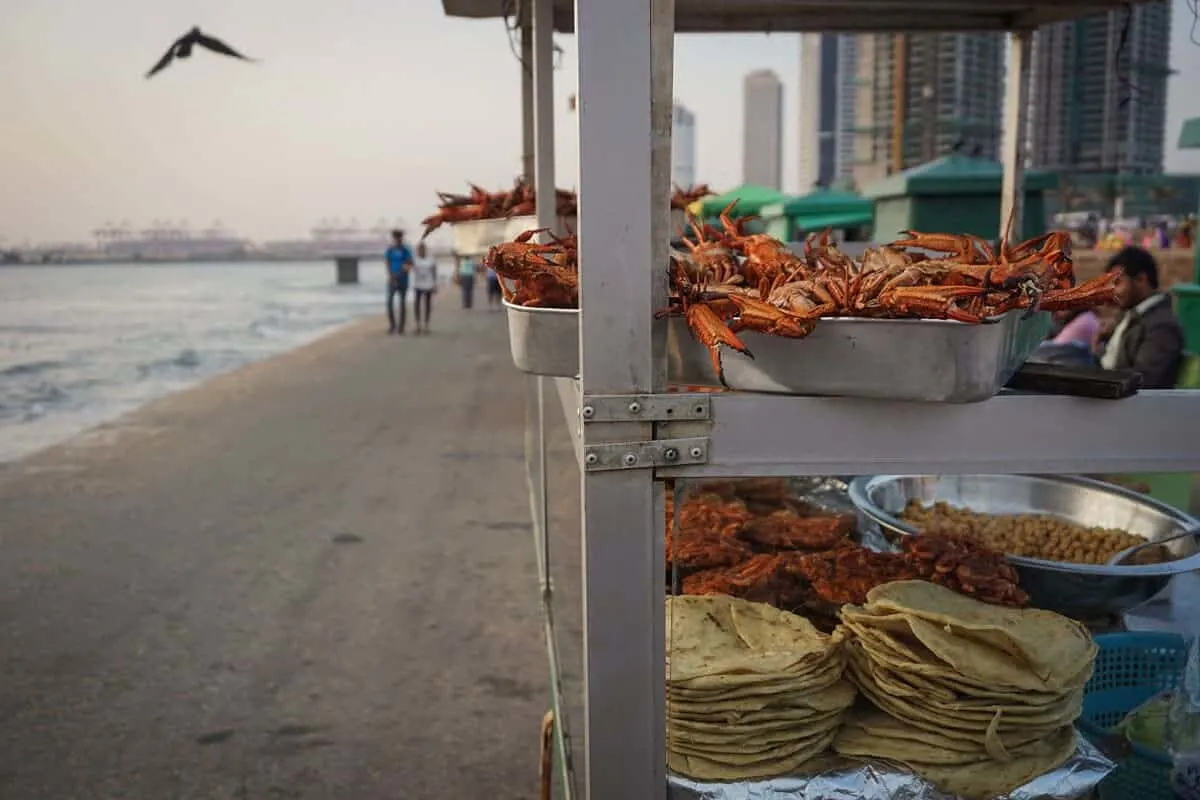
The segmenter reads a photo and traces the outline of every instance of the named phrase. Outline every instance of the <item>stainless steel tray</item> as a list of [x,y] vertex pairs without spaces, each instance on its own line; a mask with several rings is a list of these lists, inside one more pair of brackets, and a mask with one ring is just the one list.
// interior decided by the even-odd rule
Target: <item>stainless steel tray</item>
[[[461,256],[476,257],[485,255],[490,247],[508,240],[507,234],[514,220],[505,218],[498,219],[476,220],[452,224],[453,240],[453,251]],[[522,220],[535,219],[522,216]],[[536,221],[531,227],[536,227]]]
[[[1050,314],[1039,312],[1026,319],[1016,310],[985,324],[973,325],[941,320],[894,320],[843,318],[822,319],[810,336],[799,340],[744,331],[738,335],[754,355],[754,360],[726,349],[722,353],[725,376],[730,388],[760,392],[960,403],[980,401],[993,397],[1048,334],[1051,323]],[[669,369],[674,380],[693,385],[719,385],[707,350],[692,337],[682,317],[671,319],[668,340]]]
[[577,377],[579,372],[579,313],[577,309],[553,309],[535,308],[513,305],[504,300],[507,317],[512,358],[517,368],[528,373],[546,376],[563,377]]
[[[849,487],[850,499],[860,512],[860,525],[878,531],[890,541],[917,533],[916,529],[896,516],[911,498],[928,505],[938,501],[984,513],[1049,515],[1082,525],[1118,528],[1151,541],[1164,538],[1195,522],[1192,517],[1177,509],[1127,489],[1095,480],[1071,476],[996,475],[922,476],[877,475],[854,478]],[[1159,564],[1127,566],[1072,564],[1009,555],[1009,559],[1018,571],[1022,588],[1030,594],[1033,605],[1084,619],[1119,613],[1149,599],[1165,587],[1173,575],[1200,569],[1200,543],[1192,537],[1165,545],[1177,559]]]
[[[453,224],[453,250],[460,256],[480,257],[486,254],[490,247],[513,239],[525,232],[538,228],[537,216],[526,215],[517,217],[469,221]],[[560,232],[577,230],[577,221],[575,216],[557,218]]]

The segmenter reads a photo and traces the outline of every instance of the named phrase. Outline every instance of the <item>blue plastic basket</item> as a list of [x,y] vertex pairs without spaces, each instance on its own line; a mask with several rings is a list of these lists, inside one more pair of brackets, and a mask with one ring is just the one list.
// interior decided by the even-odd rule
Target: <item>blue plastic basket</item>
[[[1079,728],[1084,735],[1093,739],[1118,725],[1127,714],[1159,693],[1177,688],[1187,657],[1187,643],[1180,635],[1162,633],[1118,633],[1097,636],[1095,640],[1099,648],[1092,677],[1086,686]],[[1170,784],[1171,761],[1167,752],[1134,744],[1130,755],[1099,785],[1100,800],[1160,800],[1169,800],[1172,796]]]

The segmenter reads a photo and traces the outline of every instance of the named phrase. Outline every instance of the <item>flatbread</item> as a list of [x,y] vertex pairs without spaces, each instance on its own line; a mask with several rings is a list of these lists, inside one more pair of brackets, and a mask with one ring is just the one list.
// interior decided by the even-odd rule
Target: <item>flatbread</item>
[[796,771],[812,759],[827,750],[837,731],[829,731],[803,748],[787,756],[733,765],[695,754],[667,753],[667,763],[670,771],[701,781],[739,781],[778,776]]
[[[985,604],[937,585],[921,581],[900,581],[877,586],[867,593],[867,607],[873,612],[896,612],[946,630],[947,634],[975,641],[1006,653],[1018,662],[1023,664],[1049,689],[1069,688],[1069,684],[1079,676],[1081,665],[1094,660],[1098,647],[1082,624],[1056,613],[1037,609],[1016,609]],[[939,651],[938,655],[945,658],[948,653]]]

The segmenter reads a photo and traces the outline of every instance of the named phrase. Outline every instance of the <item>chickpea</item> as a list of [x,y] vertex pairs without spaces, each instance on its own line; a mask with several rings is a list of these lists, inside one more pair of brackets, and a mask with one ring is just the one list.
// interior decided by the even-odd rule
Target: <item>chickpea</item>
[[[927,507],[914,500],[910,500],[900,517],[922,531],[944,533],[970,537],[999,551],[1014,555],[1073,563],[1102,564],[1118,552],[1144,540],[1123,530],[1098,527],[1085,527],[1051,517],[1031,514],[1007,515],[991,515],[954,507],[942,501]],[[1159,547],[1140,552],[1136,563],[1154,563],[1166,560],[1171,556],[1165,548]]]

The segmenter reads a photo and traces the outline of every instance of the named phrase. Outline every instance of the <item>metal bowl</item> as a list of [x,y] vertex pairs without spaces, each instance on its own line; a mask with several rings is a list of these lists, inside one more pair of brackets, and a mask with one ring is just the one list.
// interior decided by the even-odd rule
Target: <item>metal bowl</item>
[[[1120,487],[1085,478],[1070,476],[1000,475],[919,476],[881,475],[854,478],[848,492],[860,515],[860,525],[869,532],[878,531],[892,544],[901,536],[915,535],[918,530],[897,516],[912,498],[926,505],[940,502],[982,513],[1047,515],[1085,526],[1117,528],[1148,540],[1159,540],[1196,523],[1192,517],[1168,505]],[[1030,596],[1033,605],[1085,620],[1115,614],[1149,599],[1165,587],[1173,575],[1200,569],[1200,544],[1194,536],[1165,545],[1175,560],[1149,565],[1115,566],[1067,563],[1009,555],[1009,559],[1019,573],[1021,586]]]

